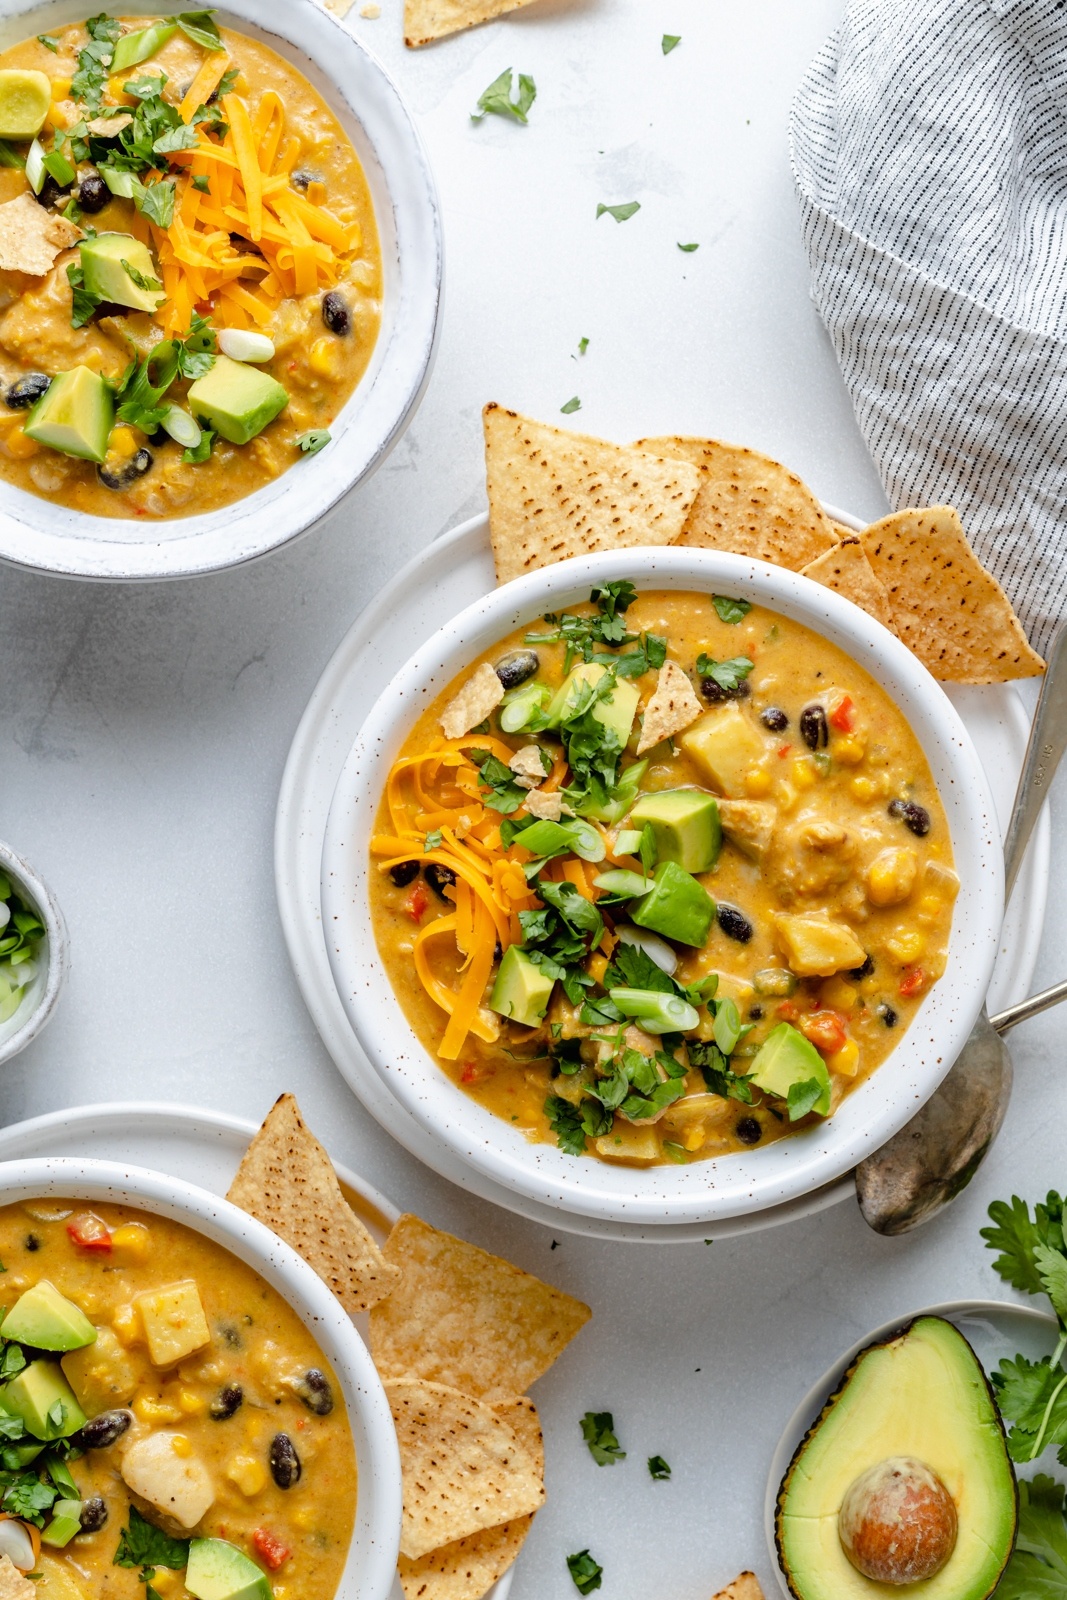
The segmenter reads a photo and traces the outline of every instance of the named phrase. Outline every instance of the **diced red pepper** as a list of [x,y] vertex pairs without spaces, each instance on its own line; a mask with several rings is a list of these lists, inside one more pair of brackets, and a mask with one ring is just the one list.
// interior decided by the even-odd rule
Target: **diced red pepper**
[[110,1253],[113,1247],[111,1233],[104,1222],[92,1213],[86,1212],[75,1215],[67,1224],[66,1231],[74,1244],[85,1250]]
[[786,743],[777,748],[778,757],[784,759],[790,752],[792,748],[791,743]]
[[799,1014],[799,1008],[791,1000],[785,1000],[776,1007],[776,1014],[784,1020],[791,1022],[795,1020]]
[[272,1571],[278,1570],[290,1556],[293,1551],[268,1530],[263,1528],[257,1528],[253,1534],[252,1541],[255,1552],[268,1568]]
[[905,973],[899,984],[899,992],[902,997],[908,998],[913,997],[923,992],[927,981],[925,971],[920,967],[916,967]]
[[838,731],[847,733],[852,731],[854,724],[855,705],[850,696],[845,695],[829,715],[829,722]]
[[473,1061],[468,1061],[464,1065],[461,1077],[462,1084],[469,1084],[478,1081],[480,1074],[477,1063]]
[[808,1015],[800,1022],[800,1030],[809,1041],[813,1043],[822,1054],[834,1055],[845,1046],[848,1036],[845,1021],[839,1013],[826,1009]]
[[420,880],[413,889],[407,901],[407,911],[412,920],[416,922],[420,921],[429,903],[429,898],[426,888]]

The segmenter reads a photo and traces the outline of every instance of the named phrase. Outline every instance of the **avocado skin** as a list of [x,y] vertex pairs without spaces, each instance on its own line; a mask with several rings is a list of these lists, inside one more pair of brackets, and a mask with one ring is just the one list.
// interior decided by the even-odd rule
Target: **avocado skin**
[[[946,1318],[919,1314],[903,1324],[884,1339],[874,1341],[859,1351],[795,1450],[778,1491],[775,1510],[775,1545],[779,1566],[794,1600],[809,1600],[789,1567],[784,1547],[783,1525],[784,1503],[793,1477],[806,1449],[838,1403],[865,1357],[906,1337],[924,1322],[948,1322]],[[989,1379],[968,1342],[954,1325],[948,1324],[974,1357],[974,1366],[982,1381],[1009,1468],[1013,1499],[1012,1512],[1012,1537],[1007,1543],[1003,1561],[990,1587],[982,1591],[961,1592],[958,1600],[989,1600],[999,1584],[1014,1548],[1018,1528],[1019,1508],[1018,1487],[1008,1453],[1005,1430]],[[919,1600],[932,1580],[904,1586],[900,1592]],[[856,1574],[860,1582],[868,1585],[873,1595],[880,1587]]]

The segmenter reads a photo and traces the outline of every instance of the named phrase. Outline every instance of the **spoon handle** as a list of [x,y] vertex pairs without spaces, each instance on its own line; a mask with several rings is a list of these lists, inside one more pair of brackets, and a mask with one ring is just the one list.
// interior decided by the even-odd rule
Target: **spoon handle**
[[1005,843],[1005,904],[1010,897],[1032,830],[1047,796],[1049,786],[1067,746],[1067,622],[1061,622],[1053,636]]
[[1002,1011],[989,1019],[991,1025],[998,1034],[1002,1034],[1018,1024],[1058,1004],[1067,998],[1067,979]]

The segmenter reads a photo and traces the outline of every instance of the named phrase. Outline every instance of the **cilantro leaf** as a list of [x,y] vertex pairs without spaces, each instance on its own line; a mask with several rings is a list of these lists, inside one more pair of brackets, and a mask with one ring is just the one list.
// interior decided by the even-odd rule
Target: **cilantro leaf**
[[697,657],[696,670],[701,677],[710,677],[726,693],[733,693],[753,669],[754,663],[747,657],[741,656],[722,661],[717,661],[703,652]]
[[647,1465],[650,1475],[654,1480],[663,1481],[670,1479],[671,1475],[671,1468],[662,1456],[654,1455],[648,1459]]
[[687,243],[677,242],[677,248],[684,253],[695,253],[699,248],[699,242],[691,242]]
[[789,1122],[794,1122],[811,1112],[824,1092],[824,1087],[818,1079],[814,1078],[804,1082],[791,1084],[788,1093]]
[[[28,1364],[22,1346],[16,1343],[6,1343],[0,1358],[0,1381],[5,1381],[19,1372]],[[0,1423],[6,1420],[1,1414]],[[15,1437],[18,1435],[4,1435],[8,1437]]]
[[728,624],[736,624],[741,622],[751,609],[751,604],[745,600],[713,595],[712,600],[712,605],[721,621]]
[[55,36],[45,34],[36,36],[37,41],[53,53],[58,53],[59,45],[59,39]]
[[72,292],[72,309],[71,326],[80,329],[88,323],[102,302],[100,297],[84,288],[84,274],[79,260],[70,262],[67,267],[67,276]]
[[641,209],[640,203],[636,201],[612,205],[598,203],[596,214],[597,221],[604,214],[610,215],[619,223],[625,222]]
[[1060,1252],[1040,1242],[1033,1247],[1034,1263],[1043,1287],[1048,1295],[1061,1322],[1067,1326],[1067,1258]]
[[130,1568],[139,1566],[164,1567],[173,1570],[181,1570],[187,1566],[190,1540],[175,1538],[145,1518],[131,1504],[127,1528],[122,1531],[112,1564]]
[[988,1248],[1001,1251],[993,1265],[995,1271],[1015,1288],[1036,1295],[1046,1291],[1034,1254],[1035,1246],[1042,1244],[1055,1251],[1064,1251],[1063,1218],[1063,1199],[1053,1190],[1048,1195],[1044,1204],[1036,1204],[1032,1220],[1027,1203],[1013,1195],[1011,1202],[995,1201],[990,1205],[988,1213],[994,1226],[979,1230]]
[[677,987],[672,978],[658,966],[641,946],[620,940],[613,952],[611,962],[605,972],[603,982],[605,988],[632,988],[668,993],[677,993]]
[[1064,1520],[1064,1488],[1049,1476],[1038,1475],[1031,1481],[1019,1481],[1019,1529],[1015,1549],[997,1589],[997,1600],[1061,1600],[1067,1593],[1067,1525]]
[[79,53],[77,69],[71,81],[71,97],[85,106],[91,115],[99,111],[114,54],[114,48],[120,33],[120,21],[103,13],[88,20],[85,25],[90,41]]
[[203,174],[193,176],[192,181],[193,187],[202,193],[209,194],[211,193],[209,176]]
[[533,78],[523,74],[519,74],[517,99],[512,101],[512,70],[510,66],[492,82],[479,98],[477,111],[471,114],[473,121],[481,121],[488,114],[503,116],[526,125],[528,120],[527,114],[535,100],[537,92]]
[[[482,798],[485,805],[505,815],[513,813],[525,799],[526,791],[515,782],[515,775],[511,768],[497,757],[485,752],[468,751],[479,771],[479,782],[490,792]],[[479,756],[483,757],[480,761],[475,758]]]
[[578,1108],[563,1098],[549,1095],[544,1104],[544,1110],[552,1130],[556,1135],[558,1147],[567,1154],[578,1156],[585,1154],[586,1136]]
[[581,409],[581,401],[578,396],[574,396],[563,404],[560,409],[562,414],[572,414]]
[[1031,1364],[1025,1357],[1018,1356],[1013,1360],[1003,1360],[993,1378],[993,1385],[1002,1415],[1014,1424],[1008,1439],[1009,1453],[1014,1461],[1029,1462],[1053,1444],[1062,1450],[1067,1444],[1067,1373],[1047,1360]]
[[186,448],[182,455],[182,462],[188,464],[201,464],[210,458],[216,435],[214,431],[206,429],[202,431],[199,443],[195,446]]
[[424,841],[424,854],[436,849],[442,844],[442,833],[440,829],[436,829],[426,833]]
[[663,55],[665,56],[672,52],[681,41],[681,36],[674,36],[667,34],[663,34],[661,42],[661,47]]
[[143,188],[141,196],[135,196],[135,204],[140,212],[164,231],[169,228],[173,220],[176,190],[174,181],[162,179]]
[[5,1511],[14,1516],[20,1517],[41,1527],[44,1521],[43,1513],[51,1508],[58,1496],[58,1492],[55,1487],[40,1480],[35,1472],[26,1472],[18,1475],[13,1483],[5,1489],[0,1503]]
[[211,51],[221,51],[224,47],[222,43],[217,25],[213,20],[214,10],[200,10],[178,14],[171,18],[192,41]]
[[127,275],[138,288],[147,292],[162,290],[162,283],[153,277],[149,277],[133,267],[126,259],[122,257],[121,265]]
[[614,1430],[613,1415],[609,1412],[597,1412],[587,1411],[582,1418],[580,1424],[583,1438],[594,1461],[600,1466],[611,1465],[626,1458],[626,1452],[621,1449]]
[[592,1557],[588,1548],[570,1555],[566,1558],[567,1566],[575,1586],[581,1595],[588,1595],[601,1587],[603,1568]]
[[324,448],[331,440],[331,435],[328,429],[312,429],[299,436],[295,442],[303,455],[310,456],[316,454]]

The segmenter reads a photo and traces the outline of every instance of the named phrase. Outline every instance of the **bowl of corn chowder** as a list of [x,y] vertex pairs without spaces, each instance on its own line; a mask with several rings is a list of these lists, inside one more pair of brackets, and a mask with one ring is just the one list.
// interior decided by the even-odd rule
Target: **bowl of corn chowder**
[[351,753],[335,795],[323,856],[323,910],[335,980],[357,1034],[391,1093],[456,1153],[519,1192],[582,1214],[664,1222],[743,1215],[797,1197],[839,1177],[898,1128],[944,1076],[981,1006],[995,951],[1002,897],[999,845],[988,787],[969,738],[942,690],[896,638],[855,607],[800,576],[723,553],[670,549],[595,556],[549,568],[497,590],[442,629],[382,694]]
[[399,1462],[387,1402],[361,1338],[331,1292],[301,1258],[260,1223],[214,1195],[144,1169],[57,1158],[7,1163],[0,1168],[0,1258],[5,1262],[1,1350],[4,1477],[0,1554],[39,1592],[86,1600],[106,1582],[109,1594],[139,1594],[146,1574],[159,1594],[317,1597],[332,1594],[386,1599],[395,1567],[400,1511]]

